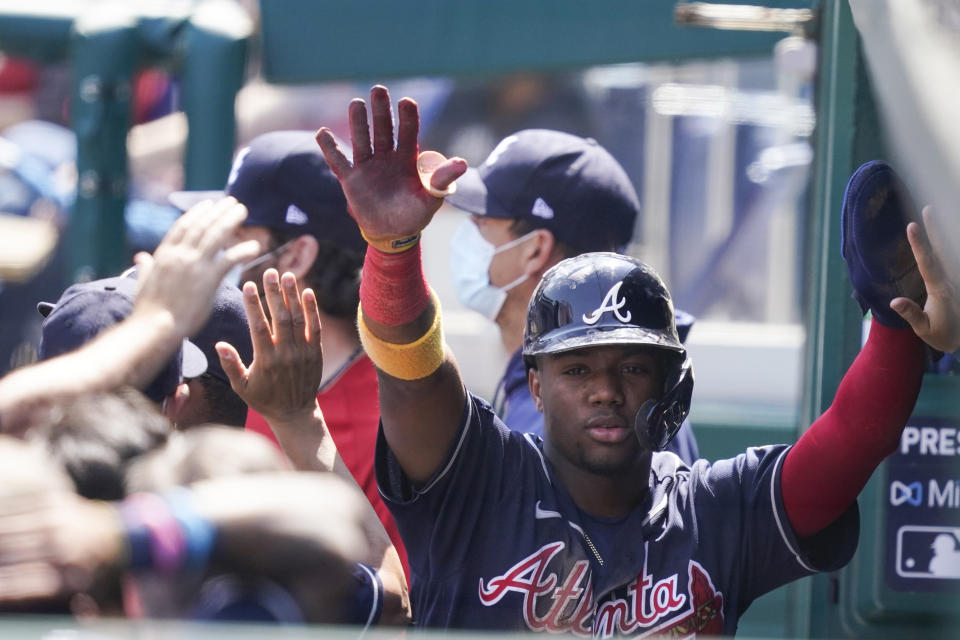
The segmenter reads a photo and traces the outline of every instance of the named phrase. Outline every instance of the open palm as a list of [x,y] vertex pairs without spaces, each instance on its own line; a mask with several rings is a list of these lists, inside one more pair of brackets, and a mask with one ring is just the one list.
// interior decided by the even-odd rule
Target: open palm
[[398,104],[399,121],[396,145],[388,90],[378,84],[372,88],[370,95],[373,129],[372,145],[367,116],[367,107],[363,100],[356,99],[350,104],[349,115],[353,153],[352,165],[338,147],[330,129],[322,128],[318,131],[317,140],[331,169],[341,182],[351,214],[365,235],[371,239],[396,238],[415,234],[425,227],[442,203],[442,195],[466,169],[465,161],[458,158],[447,159],[434,152],[420,154],[418,150],[419,114],[416,102],[405,97]]

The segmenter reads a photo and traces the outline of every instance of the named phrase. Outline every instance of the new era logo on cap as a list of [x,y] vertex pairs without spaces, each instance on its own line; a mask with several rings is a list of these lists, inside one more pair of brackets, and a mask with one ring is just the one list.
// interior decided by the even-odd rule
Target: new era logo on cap
[[286,212],[285,220],[288,224],[299,225],[306,225],[309,219],[305,212],[294,204],[290,204]]
[[542,198],[538,197],[535,201],[530,214],[546,220],[553,219],[555,214],[553,210]]

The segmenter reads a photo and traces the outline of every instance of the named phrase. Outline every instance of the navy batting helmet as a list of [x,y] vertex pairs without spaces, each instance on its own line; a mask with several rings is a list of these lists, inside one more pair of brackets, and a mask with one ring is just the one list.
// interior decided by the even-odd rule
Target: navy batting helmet
[[534,366],[534,356],[556,354],[571,350],[597,346],[644,345],[662,350],[664,369],[664,388],[660,398],[648,400],[637,414],[635,429],[646,432],[648,441],[655,450],[663,449],[676,433],[689,412],[693,386],[692,364],[677,334],[673,304],[669,293],[658,274],[650,267],[633,258],[613,253],[586,253],[560,262],[545,273],[533,294],[528,311],[523,343],[523,356],[528,366]]

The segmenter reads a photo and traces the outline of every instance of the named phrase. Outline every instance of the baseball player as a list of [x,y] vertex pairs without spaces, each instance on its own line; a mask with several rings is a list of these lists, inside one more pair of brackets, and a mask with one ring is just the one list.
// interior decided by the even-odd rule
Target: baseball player
[[[351,213],[370,244],[365,259],[358,318],[363,345],[379,370],[381,425],[377,456],[377,479],[401,530],[411,561],[413,615],[419,626],[566,632],[583,635],[735,633],[739,617],[756,597],[795,578],[842,566],[855,550],[858,528],[856,497],[879,462],[894,449],[921,387],[923,344],[911,330],[884,326],[892,301],[873,294],[869,280],[862,283],[863,299],[877,299],[870,337],[842,383],[831,408],[792,446],[757,446],[730,460],[684,466],[676,456],[662,452],[689,409],[692,375],[690,362],[677,336],[670,297],[655,271],[633,259],[610,253],[586,254],[561,262],[545,274],[530,303],[523,345],[532,397],[544,414],[545,437],[540,441],[506,428],[486,403],[465,391],[453,358],[444,347],[438,302],[423,280],[418,235],[466,168],[464,160],[418,150],[418,110],[412,99],[400,100],[396,143],[387,89],[378,85],[371,90],[372,137],[368,128],[367,105],[358,99],[349,106],[354,162],[347,160],[326,128],[316,138],[344,188]],[[945,302],[932,269],[927,268],[928,299],[922,313],[936,327]],[[923,266],[932,260],[916,228],[909,235]],[[851,272],[864,272],[859,253],[851,259]],[[895,259],[889,251],[874,257],[884,264]]]
[[[545,271],[563,259],[591,251],[621,251],[631,239],[640,210],[639,200],[627,175],[616,159],[594,140],[548,129],[525,129],[504,138],[478,169],[469,168],[446,201],[472,214],[469,220],[465,220],[452,238],[450,268],[456,290],[463,304],[497,323],[503,344],[512,354],[498,386],[492,405],[508,428],[543,436],[543,418],[530,395],[521,347],[526,310],[533,290]],[[689,422],[685,422],[667,447],[689,464],[700,456]],[[683,342],[693,322],[692,315],[677,313],[677,328]]]

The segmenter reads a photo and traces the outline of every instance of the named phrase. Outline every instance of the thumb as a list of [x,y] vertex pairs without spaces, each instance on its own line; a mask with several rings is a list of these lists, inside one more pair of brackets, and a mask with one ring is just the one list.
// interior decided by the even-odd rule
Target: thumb
[[466,170],[467,166],[466,162],[460,158],[454,158],[448,159],[437,151],[424,151],[419,154],[417,161],[417,168],[421,182],[426,191],[437,198],[452,194],[455,190],[455,180],[461,176]]
[[154,261],[153,257],[149,252],[140,251],[134,255],[133,261],[137,267],[137,276],[140,281],[144,280],[152,269]]
[[911,299],[903,297],[892,299],[889,306],[907,322],[918,336],[924,335],[929,329],[929,319],[920,306]]
[[220,341],[214,345],[218,355],[220,363],[231,384],[232,389],[241,396],[244,388],[248,373],[248,369],[244,366],[236,349],[228,343]]

